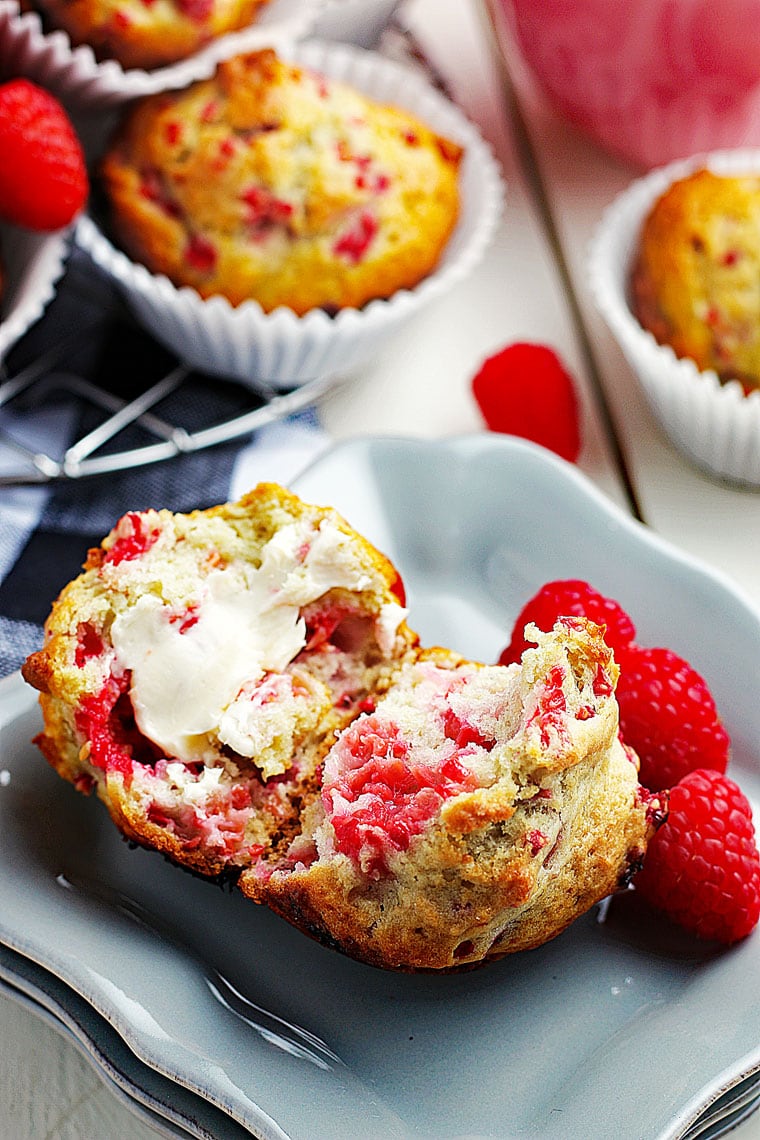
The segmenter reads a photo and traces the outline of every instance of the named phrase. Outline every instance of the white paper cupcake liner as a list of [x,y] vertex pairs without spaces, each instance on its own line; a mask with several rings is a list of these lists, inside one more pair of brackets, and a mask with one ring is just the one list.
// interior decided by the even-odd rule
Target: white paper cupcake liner
[[466,117],[418,74],[373,53],[345,45],[310,42],[292,47],[285,57],[355,87],[378,101],[406,107],[438,132],[462,144],[465,152],[461,170],[461,216],[436,270],[412,290],[401,290],[387,300],[374,300],[361,310],[343,309],[333,318],[317,308],[300,317],[285,307],[266,314],[254,300],[235,307],[219,295],[204,301],[193,288],[176,288],[165,276],[152,274],[115,247],[88,215],[81,218],[76,229],[76,240],[98,266],[117,281],[137,317],[154,336],[195,369],[255,384],[261,380],[279,389],[295,387],[319,377],[342,377],[373,356],[386,340],[422,308],[469,275],[482,256],[496,226],[504,199],[499,167],[487,145]]
[[89,45],[73,47],[67,33],[61,30],[46,32],[37,12],[20,13],[18,0],[0,0],[0,72],[26,76],[53,91],[61,100],[81,110],[91,108],[100,110],[134,98],[166,90],[181,88],[196,80],[209,77],[221,59],[267,46],[278,47],[308,34],[325,0],[272,0],[249,27],[220,37],[187,59],[154,70],[124,69],[114,60],[98,61]]
[[45,308],[55,294],[57,283],[63,274],[70,243],[68,230],[45,235],[0,222],[0,255],[5,283],[5,292],[0,301],[0,363],[19,338],[41,317]]
[[671,183],[702,167],[724,174],[760,173],[760,150],[731,150],[700,154],[663,166],[631,184],[607,209],[591,243],[588,264],[590,285],[594,301],[643,387],[652,410],[675,445],[698,466],[713,475],[747,487],[760,487],[760,390],[746,395],[737,380],[722,384],[714,370],[700,371],[694,361],[677,357],[669,347],[660,345],[637,321],[629,306],[628,292],[631,264],[637,248],[641,226],[653,203]]

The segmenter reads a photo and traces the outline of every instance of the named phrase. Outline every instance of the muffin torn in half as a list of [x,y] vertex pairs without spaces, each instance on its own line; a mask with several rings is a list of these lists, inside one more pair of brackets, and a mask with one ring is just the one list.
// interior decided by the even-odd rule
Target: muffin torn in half
[[47,623],[45,647],[26,661],[23,676],[39,690],[45,728],[36,741],[52,766],[84,792],[97,791],[123,835],[207,876],[233,875],[246,895],[268,906],[320,941],[373,965],[401,970],[452,969],[541,944],[614,889],[642,856],[657,811],[638,784],[636,760],[619,742],[614,687],[618,671],[599,628],[579,618],[562,619],[549,634],[530,631],[537,643],[516,666],[482,666],[440,648],[423,650],[407,624],[401,580],[391,564],[332,510],[309,506],[276,485],[262,484],[239,502],[186,515],[149,511],[125,515],[55,602]]

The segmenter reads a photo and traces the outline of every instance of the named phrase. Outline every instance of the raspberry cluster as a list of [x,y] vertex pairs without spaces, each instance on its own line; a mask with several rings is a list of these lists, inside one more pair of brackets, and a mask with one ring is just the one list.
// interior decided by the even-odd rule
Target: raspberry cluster
[[684,659],[667,648],[649,648],[631,645],[617,656],[621,672],[617,693],[622,735],[640,757],[640,781],[653,792],[670,788],[695,768],[709,768],[724,774],[728,765],[730,742],[707,684],[700,674]]
[[547,631],[560,616],[584,616],[606,628],[606,638],[621,669],[617,688],[621,738],[640,758],[640,782],[652,792],[670,791],[668,817],[650,843],[643,868],[633,881],[649,903],[700,937],[730,943],[746,936],[760,919],[760,859],[756,845],[750,804],[736,784],[725,775],[731,744],[706,680],[683,658],[670,649],[637,645],[635,626],[623,607],[581,579],[549,581],[526,603],[516,619],[510,642],[499,659],[503,665],[519,660],[527,645],[523,631],[529,622]]

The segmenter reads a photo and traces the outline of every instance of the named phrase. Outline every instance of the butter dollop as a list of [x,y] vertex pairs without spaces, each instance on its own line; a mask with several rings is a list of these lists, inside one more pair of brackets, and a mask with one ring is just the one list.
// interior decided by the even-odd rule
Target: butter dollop
[[[212,760],[219,755],[219,727],[225,712],[246,684],[254,683],[267,672],[281,673],[305,645],[305,624],[298,611],[336,586],[359,592],[373,583],[357,556],[350,539],[329,520],[322,520],[318,529],[300,522],[281,527],[263,549],[259,568],[240,561],[209,572],[201,582],[197,596],[187,600],[193,621],[176,620],[176,610],[155,593],[144,593],[114,619],[110,635],[119,667],[131,671],[131,698],[138,729],[168,755],[185,761]],[[240,749],[250,756],[256,751],[253,735],[248,749]]]

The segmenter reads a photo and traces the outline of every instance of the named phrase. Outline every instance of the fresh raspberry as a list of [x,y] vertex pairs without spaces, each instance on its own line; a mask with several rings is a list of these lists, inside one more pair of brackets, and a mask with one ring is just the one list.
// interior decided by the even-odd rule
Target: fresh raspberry
[[657,791],[671,787],[694,768],[710,768],[722,773],[726,771],[730,741],[717,712],[714,700],[704,679],[682,658],[667,648],[646,648],[632,645],[617,657],[621,672],[617,688],[621,732],[625,742],[637,752],[641,762],[640,781],[648,790]]
[[555,352],[546,346],[528,343],[514,343],[486,360],[472,382],[473,393],[488,427],[492,431],[515,435],[539,443],[569,461],[577,460],[581,447],[578,405],[574,382]]
[[748,935],[760,919],[760,859],[755,840],[751,808],[745,796],[734,782],[720,773],[706,769],[697,769],[685,776],[670,792],[668,817],[649,844],[643,867],[634,880],[635,887],[648,902],[686,929],[705,939],[731,943]]
[[0,86],[0,216],[10,222],[40,231],[52,231],[68,225],[82,208],[87,198],[89,186],[82,148],[70,120],[60,103],[46,91],[24,79],[15,79]]
[[547,632],[552,629],[557,619],[562,616],[583,616],[605,628],[605,639],[617,658],[621,651],[631,643],[635,635],[635,628],[630,618],[617,602],[604,596],[583,580],[571,579],[553,581],[545,584],[525,605],[515,621],[510,642],[501,654],[499,664],[508,664],[520,660],[522,654],[532,643],[527,642],[522,634],[527,623],[535,623],[540,630]]

